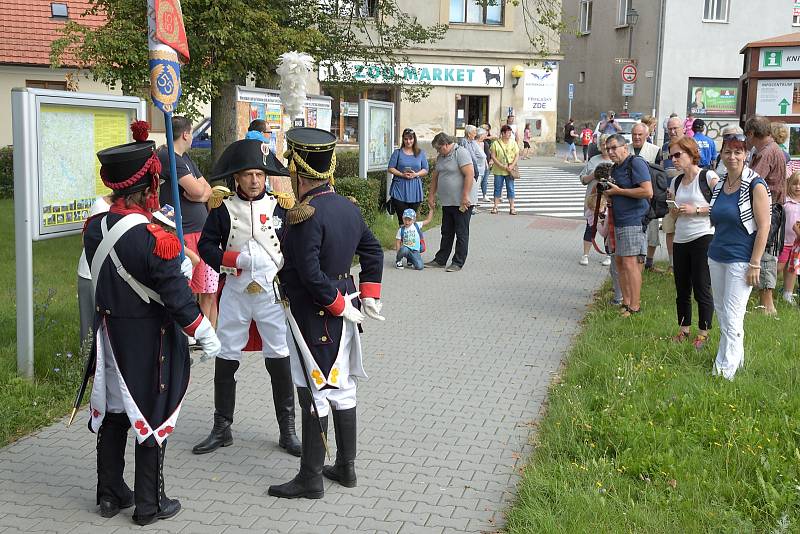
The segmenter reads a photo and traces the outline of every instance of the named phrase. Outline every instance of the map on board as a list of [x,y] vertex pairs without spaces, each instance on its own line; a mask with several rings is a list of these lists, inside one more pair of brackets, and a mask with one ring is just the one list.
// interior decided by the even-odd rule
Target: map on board
[[39,114],[39,149],[40,177],[39,190],[41,211],[40,228],[43,233],[51,233],[66,225],[82,224],[87,217],[91,206],[97,197],[108,193],[109,189],[104,186],[99,176],[100,165],[95,153],[102,149],[129,142],[128,126],[132,116],[132,111],[123,109],[95,108],[82,106],[42,105]]

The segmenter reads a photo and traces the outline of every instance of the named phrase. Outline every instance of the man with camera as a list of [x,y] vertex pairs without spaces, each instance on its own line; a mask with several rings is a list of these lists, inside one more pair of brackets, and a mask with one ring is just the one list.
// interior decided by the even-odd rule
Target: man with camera
[[606,141],[606,150],[612,162],[611,175],[607,182],[598,184],[598,189],[603,191],[611,205],[614,224],[614,235],[616,243],[614,255],[623,295],[622,314],[627,317],[640,312],[641,271],[645,258],[647,245],[646,236],[646,217],[649,211],[649,199],[654,195],[647,163],[641,158],[634,157],[630,152],[624,136],[620,134],[612,134]]
[[611,135],[618,133],[622,131],[622,127],[615,121],[615,111],[609,110],[606,116],[606,120],[602,121],[599,126],[599,132]]

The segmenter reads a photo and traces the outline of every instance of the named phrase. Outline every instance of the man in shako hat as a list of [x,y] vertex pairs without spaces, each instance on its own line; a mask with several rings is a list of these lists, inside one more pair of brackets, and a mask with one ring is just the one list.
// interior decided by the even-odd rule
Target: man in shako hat
[[[177,238],[151,221],[151,210],[157,209],[160,165],[153,141],[147,141],[147,122],[133,123],[135,142],[102,150],[97,155],[101,165],[100,174],[104,184],[112,190],[113,203],[109,211],[87,220],[83,240],[95,287],[94,385],[91,396],[89,429],[97,434],[97,499],[102,517],[113,517],[121,509],[136,505],[133,518],[140,526],[171,517],[180,512],[180,502],[167,497],[164,490],[163,469],[166,440],[175,427],[189,381],[189,357],[187,336],[193,336],[208,355],[219,353],[219,342],[208,319],[201,314],[181,269],[179,258],[181,247]],[[123,479],[127,432],[132,425],[136,436],[134,493]]]
[[[294,128],[285,133],[289,149],[286,154],[300,203],[287,213],[288,224],[282,244],[285,262],[281,275],[282,287],[289,302],[287,317],[291,328],[289,345],[292,361],[292,374],[302,410],[302,450],[300,470],[294,479],[284,484],[271,486],[268,495],[287,498],[321,498],[323,494],[323,475],[347,487],[356,486],[354,463],[356,452],[356,387],[358,378],[366,378],[362,363],[359,327],[364,318],[360,308],[370,317],[381,320],[380,286],[383,266],[383,252],[380,244],[366,225],[358,207],[348,199],[336,194],[332,186],[335,166],[335,136],[326,131],[312,128]],[[337,450],[335,466],[324,467],[327,416],[332,410]],[[359,275],[361,301],[350,271],[355,253],[359,256],[361,271]]]
[[269,150],[269,145],[259,140],[245,139],[233,143],[226,148],[214,168],[212,180],[234,178],[237,192],[225,198],[209,213],[198,246],[201,258],[216,271],[225,276],[219,304],[218,333],[222,347],[219,355],[215,358],[213,427],[209,436],[191,450],[196,454],[204,454],[233,443],[231,425],[233,421],[236,395],[235,375],[248,341],[251,322],[255,322],[261,340],[265,366],[270,376],[276,415],[280,432],[278,445],[294,456],[300,456],[301,446],[295,431],[295,406],[287,343],[285,318],[272,283],[284,263],[279,237],[283,232],[286,209],[294,204],[294,195],[268,192],[266,186],[268,176],[288,176],[288,171]]

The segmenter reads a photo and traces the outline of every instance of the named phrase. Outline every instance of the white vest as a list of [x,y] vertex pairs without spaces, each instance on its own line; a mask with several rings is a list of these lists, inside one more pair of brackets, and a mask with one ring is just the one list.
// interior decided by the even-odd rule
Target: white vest
[[[657,145],[647,142],[645,142],[640,151],[638,155],[646,160],[650,163],[655,163],[656,158],[661,149]],[[634,146],[630,143],[629,148],[631,154],[635,154]]]
[[254,271],[244,271],[241,276],[228,278],[226,285],[232,284],[232,289],[243,291],[250,282],[254,280],[265,289],[271,289],[272,281],[275,275],[282,266],[284,261],[276,231],[285,223],[281,218],[273,215],[278,200],[267,193],[262,199],[254,201],[244,201],[236,195],[230,196],[223,201],[230,218],[230,229],[225,251],[233,251],[240,252],[254,246],[260,246],[272,260],[273,265]]

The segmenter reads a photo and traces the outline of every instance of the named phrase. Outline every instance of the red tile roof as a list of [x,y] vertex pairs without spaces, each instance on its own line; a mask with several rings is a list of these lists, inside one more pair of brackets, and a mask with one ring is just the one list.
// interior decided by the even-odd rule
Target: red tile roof
[[[50,66],[50,43],[61,36],[60,30],[68,19],[60,18],[52,18],[51,13],[50,0],[0,0],[0,64],[14,64],[44,66]],[[91,6],[87,0],[56,0],[57,3],[67,4],[68,8],[69,20],[85,25],[95,27],[103,24],[105,17],[92,15],[83,18],[84,12]],[[65,65],[73,62],[66,60]]]

